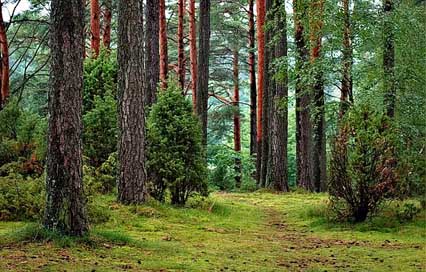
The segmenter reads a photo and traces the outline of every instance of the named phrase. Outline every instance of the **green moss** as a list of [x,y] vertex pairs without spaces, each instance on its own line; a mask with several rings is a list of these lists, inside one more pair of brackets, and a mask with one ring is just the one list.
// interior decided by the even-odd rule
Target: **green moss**
[[423,261],[426,240],[425,233],[426,218],[421,214],[411,222],[402,223],[395,219],[394,204],[388,205],[377,217],[362,224],[333,223],[326,219],[327,196],[323,194],[312,194],[300,193],[278,194],[264,192],[247,194],[214,194],[203,202],[198,200],[190,201],[186,207],[179,208],[156,202],[138,206],[124,206],[115,202],[115,196],[98,196],[94,202],[108,211],[110,219],[93,227],[89,236],[82,239],[69,238],[47,232],[40,235],[35,225],[15,222],[0,223],[0,271],[40,270],[47,271],[65,270],[70,271],[118,271],[123,270],[136,271],[298,271],[417,271],[426,268]]

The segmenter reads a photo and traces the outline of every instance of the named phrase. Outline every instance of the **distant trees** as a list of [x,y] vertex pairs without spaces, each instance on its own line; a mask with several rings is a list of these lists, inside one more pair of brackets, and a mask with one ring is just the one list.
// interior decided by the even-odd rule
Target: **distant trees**
[[160,66],[160,74],[161,88],[164,89],[167,87],[168,69],[168,51],[167,30],[166,7],[165,0],[159,0],[159,44]]
[[146,52],[145,57],[145,98],[146,96],[145,102],[147,106],[151,106],[155,102],[160,73],[159,39],[159,21],[160,17],[159,8],[159,4],[158,0],[148,0],[146,3],[146,14],[145,52]]
[[145,120],[146,112],[144,102],[145,98],[144,79],[143,18],[142,0],[120,0],[118,3],[118,80],[119,120],[119,135],[118,156],[119,162],[118,173],[118,198],[121,203],[141,203],[145,201],[146,197],[146,186],[145,147]]
[[83,195],[82,172],[82,144],[81,140],[82,124],[83,59],[84,45],[84,0],[52,0],[51,6],[50,44],[51,48],[51,88],[49,92],[49,117],[46,192],[46,209],[44,223],[46,228],[80,236],[85,234],[88,229],[88,224],[85,211],[85,203]]
[[383,0],[383,33],[384,37],[383,52],[384,85],[384,99],[386,111],[387,115],[391,118],[393,118],[395,114],[396,96],[395,66],[395,53],[394,36],[393,17],[392,19],[394,6],[393,0]]
[[194,112],[196,111],[196,104],[197,98],[196,100],[197,90],[197,73],[198,75],[197,66],[197,44],[196,31],[197,33],[196,21],[195,0],[189,0],[189,25],[190,31],[189,30],[190,53],[190,64],[191,81],[192,97]]
[[257,152],[257,141],[256,137],[257,133],[257,99],[256,76],[256,66],[255,43],[255,35],[254,6],[254,0],[248,0],[248,26],[249,54],[248,58],[249,72],[250,100],[250,154],[253,155]]

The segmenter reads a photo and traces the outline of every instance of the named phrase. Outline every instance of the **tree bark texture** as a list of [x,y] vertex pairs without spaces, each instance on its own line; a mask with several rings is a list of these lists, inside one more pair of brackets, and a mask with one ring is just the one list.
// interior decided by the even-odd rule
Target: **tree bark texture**
[[309,109],[311,101],[311,96],[306,84],[302,78],[302,74],[307,68],[309,52],[306,45],[304,23],[302,19],[307,17],[307,9],[305,0],[293,0],[293,12],[295,29],[296,57],[296,85],[295,89],[296,97],[296,172],[297,185],[311,191],[313,190],[311,160],[310,161],[311,148],[311,123]]
[[146,21],[145,44],[145,53],[146,51],[145,60],[145,106],[151,106],[156,100],[156,96],[157,88],[159,80],[160,66],[159,45],[159,0],[147,0],[146,5]]
[[82,102],[83,80],[84,24],[84,0],[51,0],[50,36],[51,62],[50,79],[51,87],[49,93],[49,117],[46,190],[46,205],[44,225],[47,229],[60,231],[67,234],[79,236],[84,235],[88,229],[88,224],[85,211],[85,201],[83,192],[82,173]]
[[92,53],[94,58],[98,57],[100,50],[100,9],[99,0],[90,0],[90,18],[91,40],[91,47]]
[[[277,191],[285,192],[289,190],[288,183],[287,143],[288,141],[288,74],[287,61],[285,60],[284,67],[280,67],[278,72],[272,82],[274,90],[272,102],[271,139],[271,152],[270,156],[272,160],[271,167],[271,179],[272,187]],[[287,40],[286,19],[285,4],[283,0],[275,0],[273,9],[274,20],[276,23],[276,28],[274,32],[277,36],[277,44],[274,45],[274,59],[287,58]]]
[[235,163],[235,169],[236,175],[235,177],[236,187],[239,188],[241,187],[242,171],[242,165],[240,156],[241,150],[241,129],[240,110],[239,105],[240,101],[239,88],[239,53],[237,49],[234,49],[233,56],[233,71],[234,93],[233,101],[234,109],[233,119],[234,125],[234,150],[236,154]]
[[384,25],[383,29],[384,37],[383,65],[384,71],[384,98],[386,113],[390,118],[393,118],[395,114],[396,100],[396,93],[395,70],[395,53],[394,36],[393,15],[393,0],[383,0],[384,20]]
[[178,47],[178,81],[182,91],[185,89],[185,60],[184,39],[184,17],[185,9],[184,0],[178,0],[178,29],[177,33]]
[[199,21],[199,40],[198,63],[198,69],[197,91],[196,112],[200,119],[202,127],[203,145],[206,146],[207,144],[207,127],[208,105],[209,71],[210,38],[210,0],[200,0]]
[[256,71],[255,64],[256,66],[255,55],[255,33],[254,10],[254,0],[248,0],[249,4],[249,9],[248,13],[249,21],[249,30],[248,34],[249,38],[249,54],[248,58],[249,72],[249,77],[250,99],[250,154],[252,155],[256,154],[257,150],[257,103],[256,75]]
[[168,62],[168,49],[167,32],[167,28],[166,9],[165,0],[159,0],[159,32],[160,30],[159,39],[159,44],[160,50],[159,48],[160,60],[160,74],[161,88],[166,90],[167,86]]
[[106,49],[110,49],[111,45],[111,35],[112,15],[112,0],[104,0],[104,4],[103,21],[104,26],[103,29],[103,44]]
[[0,83],[0,110],[5,106],[6,101],[10,94],[9,78],[9,48],[6,30],[5,23],[3,19],[2,10],[3,3],[0,2],[0,47],[1,51],[0,78],[1,82]]
[[340,104],[339,115],[339,119],[342,119],[348,109],[350,104],[353,103],[353,98],[352,91],[353,93],[352,74],[353,57],[352,40],[352,34],[350,16],[350,0],[343,0],[343,13],[344,19],[343,38],[342,61],[342,72],[341,91]]
[[265,66],[265,38],[264,27],[265,23],[266,11],[265,13],[266,5],[265,0],[256,0],[257,18],[257,31],[258,53],[258,74],[257,91],[258,89],[257,98],[257,149],[256,172],[256,177],[258,185],[261,186],[261,182],[262,176],[261,172],[262,164],[262,159],[263,123],[265,122],[263,114],[264,111],[263,106],[264,80]]
[[143,0],[120,0],[118,3],[118,77],[119,111],[119,128],[120,134],[118,152],[119,163],[118,172],[118,200],[123,203],[127,204],[132,203],[141,203],[145,201],[146,193],[145,140],[144,70],[143,47]]
[[325,101],[323,77],[323,73],[320,61],[322,45],[323,11],[324,5],[323,0],[315,0],[310,3],[310,43],[311,45],[310,62],[312,70],[312,79],[313,77],[312,89],[314,101],[313,100],[312,121],[313,132],[312,157],[312,176],[314,185],[314,189],[316,192],[325,191],[327,183],[326,162],[326,150],[325,117]]
[[197,88],[196,90],[197,84],[197,52],[196,29],[196,23],[195,4],[195,0],[189,0],[189,16],[190,36],[190,40],[189,38],[190,46],[190,60],[191,64],[190,68],[191,78],[192,100],[193,101],[194,113],[196,110],[196,102]]

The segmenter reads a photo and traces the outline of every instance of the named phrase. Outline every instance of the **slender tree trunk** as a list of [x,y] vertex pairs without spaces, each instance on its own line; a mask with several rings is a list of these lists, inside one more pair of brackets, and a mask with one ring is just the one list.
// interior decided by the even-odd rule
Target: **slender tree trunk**
[[156,95],[157,87],[159,80],[160,67],[159,52],[159,0],[147,0],[146,5],[146,17],[145,50],[146,54],[145,61],[145,84],[146,82],[145,95],[146,99],[145,102],[146,106],[151,106],[156,100]]
[[159,0],[159,9],[160,9],[159,13],[160,19],[159,18],[160,32],[159,36],[160,56],[160,76],[161,86],[162,90],[167,88],[168,68],[168,51],[167,30],[166,9],[165,0]]
[[185,62],[184,41],[184,15],[185,9],[184,0],[178,0],[178,30],[177,34],[178,44],[178,81],[180,86],[183,91],[185,87]]
[[265,0],[256,0],[257,16],[257,30],[258,52],[258,83],[257,88],[258,92],[257,97],[257,105],[258,103],[257,112],[257,151],[256,172],[256,176],[257,182],[260,187],[261,184],[261,178],[262,156],[263,124],[264,120],[263,111],[264,113],[263,104],[264,83],[265,63],[265,38],[264,27],[266,14],[265,10],[266,6]]
[[[274,79],[273,82],[274,92],[272,102],[271,139],[271,152],[270,156],[272,159],[271,170],[271,181],[275,190],[285,192],[289,190],[288,183],[287,143],[288,141],[288,78],[287,61],[284,59],[284,67],[280,67],[278,79]],[[276,25],[275,35],[279,35],[275,49],[274,55],[275,59],[286,58],[287,56],[287,41],[286,18],[285,4],[283,0],[274,0],[274,18]]]
[[307,66],[309,53],[306,44],[304,25],[303,24],[302,19],[307,17],[307,10],[305,0],[293,0],[293,9],[295,29],[296,57],[296,86],[295,90],[296,96],[296,175],[297,185],[308,190],[313,190],[311,160],[310,161],[311,148],[311,123],[309,109],[311,99],[309,90],[304,82],[302,73],[306,70]]
[[196,110],[196,102],[197,88],[196,90],[197,84],[197,54],[196,31],[196,21],[195,4],[195,0],[189,0],[189,15],[190,37],[190,59],[191,65],[190,69],[191,75],[192,98],[194,110],[194,113]]
[[249,4],[249,9],[248,13],[249,19],[249,30],[248,34],[249,38],[249,53],[248,62],[249,68],[250,102],[250,154],[252,155],[256,154],[257,150],[257,114],[257,95],[256,84],[255,51],[255,33],[254,10],[254,0],[248,0]]
[[385,93],[384,98],[386,113],[390,118],[393,118],[395,114],[396,96],[395,68],[395,57],[394,34],[394,27],[392,22],[393,20],[393,0],[383,0],[384,20],[384,49],[383,56],[384,78],[384,89]]
[[119,0],[118,5],[118,80],[119,106],[119,128],[120,132],[118,152],[119,163],[118,190],[118,198],[121,203],[141,203],[145,201],[146,193],[145,142],[145,120],[144,89],[143,28],[143,0]]
[[342,119],[346,112],[349,106],[353,101],[349,101],[353,98],[352,91],[353,87],[352,80],[352,68],[353,60],[352,56],[353,52],[352,45],[351,33],[350,10],[350,0],[343,0],[343,6],[344,26],[343,33],[342,68],[342,72],[341,93],[340,102],[339,119]]
[[209,70],[210,39],[210,0],[200,0],[199,21],[199,40],[198,63],[198,72],[196,104],[196,112],[199,117],[201,121],[202,128],[203,142],[204,146],[207,146],[207,124],[208,104]]
[[91,6],[90,18],[91,18],[90,22],[91,30],[91,47],[92,53],[94,58],[98,57],[100,50],[100,9],[99,0],[90,0]]
[[2,10],[3,3],[0,2],[0,39],[1,59],[1,63],[0,67],[1,71],[0,78],[1,82],[0,87],[0,110],[1,110],[10,94],[9,77],[9,48],[6,31],[5,24],[3,19]]
[[51,0],[51,9],[50,40],[51,67],[50,76],[51,88],[49,94],[49,121],[46,190],[46,206],[44,222],[45,227],[52,230],[57,230],[69,234],[79,236],[84,235],[88,229],[88,224],[85,211],[85,204],[82,179],[82,143],[81,139],[82,129],[82,107],[83,73],[84,33],[84,0]]
[[310,62],[313,69],[313,86],[314,108],[312,112],[313,131],[312,160],[314,189],[318,192],[326,190],[327,181],[326,166],[326,146],[325,123],[325,100],[322,68],[320,62],[322,44],[323,12],[323,8],[324,4],[323,0],[315,0],[311,2],[310,9],[310,41],[311,45]]
[[103,21],[104,25],[103,34],[103,44],[106,49],[110,49],[111,45],[111,35],[112,15],[112,0],[104,0],[104,15]]
[[235,168],[236,174],[235,179],[237,188],[241,188],[242,168],[240,155],[241,151],[241,128],[240,111],[239,104],[240,100],[239,89],[239,53],[236,48],[233,53],[233,71],[234,93],[233,101],[234,109],[233,119],[234,125],[234,150],[236,154],[235,163]]

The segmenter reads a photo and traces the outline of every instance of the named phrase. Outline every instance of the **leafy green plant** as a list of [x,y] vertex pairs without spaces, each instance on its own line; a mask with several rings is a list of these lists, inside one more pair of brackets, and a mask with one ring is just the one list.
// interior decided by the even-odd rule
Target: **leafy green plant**
[[167,90],[159,94],[157,103],[153,105],[147,121],[148,133],[148,171],[152,186],[151,191],[151,196],[163,202],[166,189],[170,191],[172,204],[183,205],[191,194],[198,192],[203,194],[207,193],[205,152],[201,140],[201,130],[199,121],[193,113],[191,103],[182,96],[181,91],[174,82],[170,82]]

